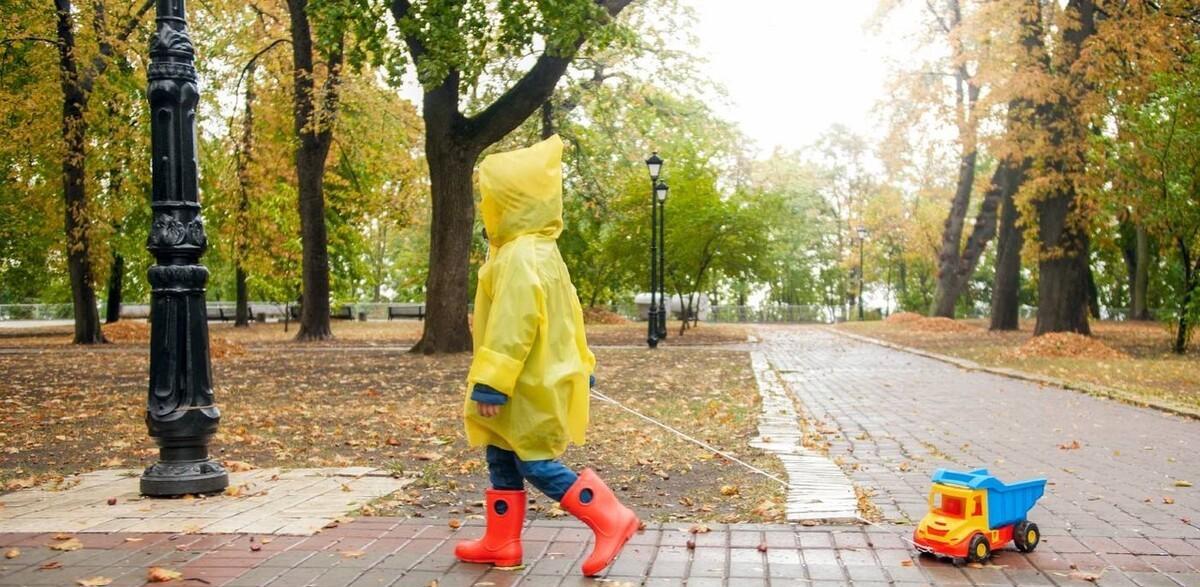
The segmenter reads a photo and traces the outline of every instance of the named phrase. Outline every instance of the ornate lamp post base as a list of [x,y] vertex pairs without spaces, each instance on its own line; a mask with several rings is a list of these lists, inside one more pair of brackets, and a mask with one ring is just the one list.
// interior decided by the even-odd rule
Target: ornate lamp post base
[[143,495],[159,497],[191,494],[195,495],[222,492],[229,484],[227,471],[218,463],[204,459],[189,461],[162,461],[147,468],[140,479],[140,490]]

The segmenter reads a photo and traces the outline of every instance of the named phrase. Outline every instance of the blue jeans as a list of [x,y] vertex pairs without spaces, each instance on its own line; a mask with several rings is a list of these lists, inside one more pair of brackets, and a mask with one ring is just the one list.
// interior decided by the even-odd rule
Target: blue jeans
[[504,490],[523,490],[526,479],[539,490],[556,501],[560,501],[567,491],[577,480],[577,475],[567,467],[555,460],[523,461],[513,452],[489,444],[486,454],[492,488]]

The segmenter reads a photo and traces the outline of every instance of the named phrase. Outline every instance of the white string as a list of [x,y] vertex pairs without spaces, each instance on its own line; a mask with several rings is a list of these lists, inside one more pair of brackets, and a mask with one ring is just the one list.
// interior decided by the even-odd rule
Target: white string
[[695,438],[662,422],[638,412],[607,396],[592,388],[591,394],[602,401],[610,403],[625,411],[653,424],[671,432],[680,437],[744,467],[779,483],[790,488],[790,483],[768,472],[754,466],[701,440]]
[[[593,388],[591,392],[592,396],[602,401],[613,405],[648,422],[666,430],[688,441],[761,475],[777,482],[790,489],[790,483],[770,473],[752,465],[701,440],[695,438],[671,426],[626,406],[620,402],[597,391]],[[880,529],[897,536],[902,540],[912,545],[917,546],[913,539],[903,534],[898,534],[892,529],[867,519],[857,514],[856,519],[861,522]]]

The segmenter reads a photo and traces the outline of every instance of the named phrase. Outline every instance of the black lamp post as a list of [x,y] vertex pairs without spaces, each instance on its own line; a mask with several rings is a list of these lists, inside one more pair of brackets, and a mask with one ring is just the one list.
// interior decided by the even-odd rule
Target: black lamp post
[[665,286],[665,202],[668,194],[669,188],[665,181],[658,181],[655,187],[656,204],[659,209],[657,235],[659,256],[658,261],[659,310],[658,335],[659,340],[665,340],[667,336],[667,321],[669,314],[669,304],[664,304],[667,298]]
[[193,47],[187,32],[184,0],[156,0],[156,31],[150,41],[147,96],[151,110],[152,156],[152,220],[147,247],[157,260],[147,273],[152,288],[149,390],[146,417],[148,432],[160,447],[159,461],[145,470],[140,483],[141,493],[151,496],[172,496],[218,492],[228,487],[228,475],[221,465],[208,459],[208,443],[217,430],[220,416],[212,391],[205,297],[208,270],[198,261],[207,247],[198,195],[195,120],[198,92]]
[[650,278],[650,302],[648,312],[647,343],[650,348],[656,348],[659,340],[659,309],[662,301],[656,299],[660,292],[658,281],[660,276],[659,269],[658,240],[658,211],[657,196],[658,180],[663,163],[662,159],[658,157],[657,152],[653,152],[651,156],[645,161],[651,180],[651,240],[650,251],[651,255]]
[[860,322],[864,320],[863,293],[865,273],[864,258],[864,248],[865,240],[868,235],[868,230],[861,226],[856,229],[859,237],[860,258],[859,269],[858,313]]

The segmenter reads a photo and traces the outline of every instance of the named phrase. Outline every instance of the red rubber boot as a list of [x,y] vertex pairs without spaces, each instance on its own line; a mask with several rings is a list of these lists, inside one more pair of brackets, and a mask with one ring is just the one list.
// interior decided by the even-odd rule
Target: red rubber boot
[[[616,557],[629,539],[639,528],[640,522],[634,512],[619,502],[614,494],[591,469],[585,469],[564,496],[560,504],[565,510],[586,524],[595,533],[595,544],[592,552],[582,564],[582,571],[585,576],[592,577],[599,575]],[[589,493],[591,500],[585,501]]]
[[510,567],[522,565],[523,554],[521,536],[526,510],[526,492],[522,490],[507,490],[487,489],[486,494],[486,504],[487,510],[485,535],[477,540],[460,541],[455,548],[455,556],[461,561],[471,563],[493,564],[497,566]]

